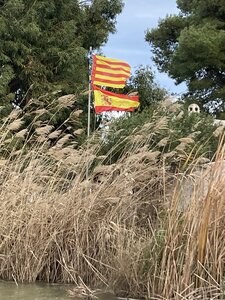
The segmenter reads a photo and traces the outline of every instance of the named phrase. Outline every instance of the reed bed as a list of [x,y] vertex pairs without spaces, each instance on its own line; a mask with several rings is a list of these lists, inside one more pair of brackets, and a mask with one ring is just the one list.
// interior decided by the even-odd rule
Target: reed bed
[[[172,172],[166,161],[177,153],[165,153],[147,147],[155,135],[166,129],[167,119],[162,117],[157,123],[150,123],[127,139],[130,141],[115,164],[109,164],[113,149],[103,157],[97,155],[100,145],[92,140],[88,146],[81,150],[70,147],[62,147],[62,143],[47,149],[45,143],[34,145],[27,154],[13,152],[0,162],[0,278],[4,280],[13,280],[17,282],[34,282],[38,280],[48,282],[78,283],[80,277],[88,286],[97,287],[101,286],[112,288],[119,296],[130,296],[149,299],[224,299],[225,227],[225,194],[223,156],[223,142],[221,141],[215,161],[195,182],[192,194],[182,195],[182,188],[188,177],[193,175],[201,158],[195,157],[190,161],[190,155],[185,155],[188,166],[188,173]],[[207,177],[207,192],[202,194],[199,183],[203,177]],[[185,153],[185,145],[191,141],[182,139],[182,158]],[[161,142],[160,147],[170,141],[164,138]],[[89,165],[88,179],[86,177],[86,169]],[[47,127],[45,136],[52,130]]]

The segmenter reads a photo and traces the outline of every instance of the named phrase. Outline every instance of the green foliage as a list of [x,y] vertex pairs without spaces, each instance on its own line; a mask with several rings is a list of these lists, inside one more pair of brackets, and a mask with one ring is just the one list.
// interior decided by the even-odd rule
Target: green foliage
[[223,111],[224,107],[223,103],[224,99],[225,67],[225,54],[224,50],[225,30],[225,6],[223,1],[203,0],[194,0],[190,1],[178,0],[177,3],[182,13],[177,16],[168,16],[163,20],[160,21],[157,28],[148,31],[146,35],[146,39],[153,48],[154,59],[159,69],[168,73],[177,83],[186,82],[191,95],[201,99],[202,103],[210,105],[217,103],[217,106],[212,108],[216,113],[221,110]]
[[131,77],[129,81],[127,86],[125,87],[124,92],[129,93],[127,92],[137,91],[140,99],[140,106],[139,110],[142,111],[147,107],[162,100],[165,96],[166,95],[166,91],[158,86],[156,82],[155,81],[155,75],[151,69],[152,68],[148,67],[140,66]]
[[[167,153],[174,153],[168,156],[168,163],[177,162],[182,166],[182,162],[192,161],[202,156],[207,159],[212,159],[216,151],[218,144],[218,137],[214,134],[216,127],[213,123],[213,118],[203,113],[199,114],[193,114],[189,115],[185,106],[178,104],[173,104],[168,108],[164,108],[163,103],[158,105],[154,105],[144,110],[140,113],[135,113],[130,116],[127,115],[116,120],[111,124],[101,150],[101,156],[109,152],[110,154],[108,163],[116,162],[122,155],[131,149],[137,144],[147,145],[147,151],[160,151],[163,155]],[[177,105],[179,107],[174,110]]]
[[108,34],[115,32],[115,24],[116,16],[121,12],[123,5],[121,0],[95,0],[90,3],[76,0],[43,0],[39,1],[21,0],[5,0],[0,3],[0,73],[1,77],[0,88],[0,96],[4,97],[11,92],[15,92],[19,88],[26,93],[29,90],[26,100],[32,97],[41,96],[44,92],[48,92],[60,89],[64,93],[74,93],[86,87],[88,79],[87,72],[87,62],[86,55],[90,46],[97,48],[107,41]]
[[2,138],[2,146],[0,152],[0,157],[7,157],[12,156],[15,154],[23,154],[30,150],[34,145],[38,145],[40,151],[44,149],[44,151],[51,149],[62,149],[69,145],[72,148],[78,148],[86,137],[85,129],[86,125],[84,125],[85,114],[79,107],[78,99],[72,94],[59,97],[59,95],[50,93],[38,98],[31,98],[23,110],[19,109],[12,110],[7,106],[2,106],[0,113],[0,131]]
[[7,89],[9,84],[15,75],[13,71],[13,68],[9,65],[3,65],[1,68],[0,88],[0,95],[5,95],[7,93]]
[[[76,143],[80,144],[84,140],[85,132],[75,136],[73,131],[86,129],[87,113],[87,95],[83,96],[83,91],[87,89],[88,83],[88,72],[87,53],[91,45],[95,50],[106,43],[109,33],[115,33],[116,18],[123,8],[122,0],[96,0],[90,1],[68,0],[42,0],[38,1],[22,0],[6,0],[0,2],[0,105],[5,106],[1,113],[1,124],[10,112],[10,105],[15,97],[15,92],[19,92],[15,102],[23,108],[23,125],[21,129],[28,129],[28,139],[32,142],[41,140],[34,131],[39,127],[52,126],[56,130],[62,130],[61,137],[65,134],[71,134]],[[74,103],[60,108],[56,98],[66,94],[76,95]],[[5,150],[10,152],[11,146],[21,149],[21,144],[13,141],[15,133],[9,132],[9,139],[14,142],[6,146]],[[79,109],[83,111],[78,120],[73,121],[71,114]],[[43,109],[47,111],[39,116],[34,112]]]

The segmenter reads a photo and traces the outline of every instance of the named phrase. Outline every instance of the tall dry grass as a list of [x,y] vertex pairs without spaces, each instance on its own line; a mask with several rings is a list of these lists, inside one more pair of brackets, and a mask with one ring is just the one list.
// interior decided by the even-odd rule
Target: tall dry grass
[[[199,193],[197,182],[194,186],[194,192],[189,195],[181,195],[181,186],[185,184],[187,174],[172,173],[165,161],[177,153],[161,153],[153,148],[150,152],[147,146],[151,141],[152,137],[167,127],[167,119],[161,118],[156,122],[148,124],[129,138],[129,144],[116,164],[105,166],[101,162],[110,160],[111,151],[106,157],[96,157],[99,147],[98,143],[79,151],[69,147],[62,148],[62,144],[49,148],[35,145],[26,155],[11,153],[7,159],[0,160],[0,278],[4,280],[13,280],[17,282],[32,282],[39,280],[50,282],[71,282],[76,283],[79,277],[89,286],[109,286],[120,295],[128,295],[153,299],[222,299],[224,290],[225,228],[225,189],[222,163],[224,150],[222,140],[216,160],[207,174],[208,190],[206,195]],[[200,159],[196,157],[189,168],[189,177],[193,173]],[[88,180],[84,178],[87,165],[91,167]],[[181,140],[183,155],[187,141]],[[165,145],[169,141],[164,139],[161,144]],[[189,154],[185,159],[190,160]]]

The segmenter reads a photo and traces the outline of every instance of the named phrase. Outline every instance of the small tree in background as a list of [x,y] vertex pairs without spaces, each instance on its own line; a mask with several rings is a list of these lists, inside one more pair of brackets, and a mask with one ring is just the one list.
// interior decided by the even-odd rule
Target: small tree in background
[[139,66],[131,77],[127,84],[127,87],[124,88],[124,92],[126,93],[130,92],[135,91],[137,92],[140,98],[140,106],[139,111],[143,111],[145,108],[150,106],[161,101],[162,101],[166,94],[166,90],[159,87],[155,80],[155,75],[151,68],[148,66]]

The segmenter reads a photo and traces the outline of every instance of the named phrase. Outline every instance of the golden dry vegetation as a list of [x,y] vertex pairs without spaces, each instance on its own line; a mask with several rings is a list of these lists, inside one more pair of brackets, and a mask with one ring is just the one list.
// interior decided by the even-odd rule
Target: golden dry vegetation
[[[171,152],[164,153],[154,149],[149,150],[148,146],[153,136],[167,127],[167,119],[163,117],[152,123],[149,123],[129,137],[129,150],[124,151],[116,163],[105,165],[113,150],[103,157],[97,155],[100,148],[99,137],[94,135],[86,146],[78,150],[71,146],[64,147],[64,141],[68,138],[65,134],[52,148],[46,142],[53,136],[59,136],[60,132],[47,127],[35,132],[46,139],[41,144],[36,143],[27,152],[14,150],[6,157],[0,160],[0,278],[4,280],[13,280],[17,282],[33,282],[39,280],[49,282],[77,283],[79,277],[87,285],[93,287],[111,287],[118,295],[141,297],[152,299],[222,299],[224,291],[225,227],[225,189],[222,165],[224,149],[222,137],[212,170],[207,194],[203,197],[196,191],[185,198],[185,209],[182,209],[180,183],[185,181],[186,176],[190,176],[204,158],[185,153],[185,145],[190,144],[190,136],[180,140],[180,147]],[[188,173],[173,172],[167,162],[168,158],[179,156],[189,165]],[[22,136],[27,133],[18,131],[22,121],[15,119],[10,120],[1,131],[10,130]],[[160,141],[160,146],[165,146],[170,140],[165,138]],[[0,145],[5,146],[4,133]],[[86,176],[87,166],[89,166],[88,180]]]

